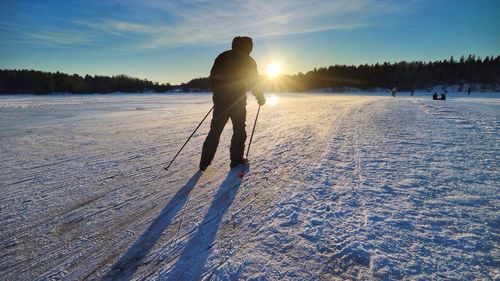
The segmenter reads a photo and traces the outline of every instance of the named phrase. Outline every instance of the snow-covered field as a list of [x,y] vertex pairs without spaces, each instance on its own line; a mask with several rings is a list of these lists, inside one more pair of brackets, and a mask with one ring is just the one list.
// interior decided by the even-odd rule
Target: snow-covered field
[[[500,94],[488,94],[467,96],[450,93],[448,101],[434,101],[427,96],[393,98],[381,95],[278,94],[277,106],[266,105],[262,108],[250,154],[248,173],[241,182],[229,168],[228,160],[231,123],[226,126],[214,164],[203,174],[196,172],[201,146],[208,129],[208,122],[203,125],[168,172],[162,170],[211,106],[210,94],[168,95],[0,96],[0,280],[88,279],[230,280],[237,279],[266,280],[340,280],[351,279],[374,280],[500,280]],[[257,103],[249,97],[247,131],[251,130]]]

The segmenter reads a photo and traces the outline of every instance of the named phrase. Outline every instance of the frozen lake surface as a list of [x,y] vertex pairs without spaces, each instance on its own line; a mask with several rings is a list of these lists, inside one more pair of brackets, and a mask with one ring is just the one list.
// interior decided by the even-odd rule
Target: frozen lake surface
[[[250,155],[248,173],[242,181],[229,168],[230,121],[225,128],[214,163],[202,174],[197,172],[200,150],[208,129],[208,121],[203,125],[167,173],[163,169],[212,105],[210,94],[47,96],[0,96],[0,248],[0,280],[90,279],[227,280],[241,279],[264,280],[398,280],[402,279],[495,280],[500,279],[500,94],[465,95],[450,93],[448,101],[432,101],[429,96],[399,96],[395,99],[384,95],[277,94],[279,103],[262,107]],[[249,133],[257,108],[255,100],[249,96],[247,127]]]

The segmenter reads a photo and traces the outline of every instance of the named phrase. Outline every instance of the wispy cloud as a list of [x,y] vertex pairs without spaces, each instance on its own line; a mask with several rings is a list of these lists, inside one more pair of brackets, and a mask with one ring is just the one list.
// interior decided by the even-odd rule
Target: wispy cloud
[[44,32],[30,33],[29,32],[28,37],[37,41],[52,45],[64,46],[75,45],[84,45],[88,44],[92,41],[92,37],[91,37],[86,34],[82,34],[62,31],[42,31]]
[[150,26],[151,36],[142,46],[152,48],[179,44],[204,43],[212,43],[230,40],[234,35],[243,34],[259,37],[314,32],[335,29],[349,29],[367,25],[373,16],[387,11],[392,7],[388,4],[383,4],[379,1],[365,0],[335,0],[323,1],[317,0],[307,1],[297,0],[275,1],[262,0],[246,1],[233,1],[229,3],[225,1],[199,0],[182,1],[177,3],[162,4],[162,2],[150,0],[144,4],[153,9],[160,9],[178,20],[169,24],[155,23]]
[[256,38],[261,37],[313,32],[336,29],[352,29],[371,24],[374,17],[389,12],[399,5],[402,1],[388,0],[384,1],[374,0],[278,0],[274,1],[264,0],[241,0],[229,1],[207,0],[187,0],[173,1],[145,0],[140,2],[129,0],[112,0],[104,3],[91,1],[85,3],[77,2],[69,4],[69,9],[87,11],[81,14],[57,14],[57,18],[63,21],[69,26],[58,24],[40,26],[38,30],[30,30],[26,32],[26,38],[48,44],[61,45],[74,45],[104,42],[114,37],[123,40],[122,44],[132,48],[156,48],[190,44],[227,42],[235,35],[249,35]]

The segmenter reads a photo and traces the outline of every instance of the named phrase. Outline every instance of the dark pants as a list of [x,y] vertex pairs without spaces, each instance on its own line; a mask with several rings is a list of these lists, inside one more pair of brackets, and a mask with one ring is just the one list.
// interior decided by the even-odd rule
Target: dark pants
[[200,163],[206,166],[210,165],[215,155],[219,142],[220,136],[229,118],[231,119],[233,126],[233,135],[231,140],[230,153],[231,163],[235,163],[240,164],[243,158],[246,138],[245,122],[246,120],[246,101],[243,100],[231,105],[214,103],[213,119],[212,119],[209,133],[203,145],[202,154]]

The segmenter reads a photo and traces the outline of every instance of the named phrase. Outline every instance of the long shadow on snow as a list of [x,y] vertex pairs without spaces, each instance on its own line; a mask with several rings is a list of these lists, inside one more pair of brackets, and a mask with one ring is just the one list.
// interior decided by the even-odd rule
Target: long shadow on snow
[[201,176],[201,172],[196,172],[189,180],[174,196],[164,208],[158,216],[149,227],[134,243],[120,259],[113,266],[108,273],[104,276],[103,280],[130,280],[132,276],[139,266],[145,257],[161,236],[162,232],[169,226],[172,220],[183,207],[188,199],[188,195],[196,185]]
[[[203,220],[199,225],[199,227],[185,247],[173,268],[168,272],[161,274],[159,280],[199,280],[204,270],[205,263],[208,257],[224,214],[229,208],[235,198],[242,181],[236,176],[240,169],[232,169],[221,184]],[[249,168],[248,164],[245,169]]]

